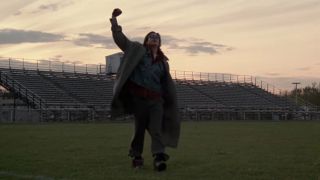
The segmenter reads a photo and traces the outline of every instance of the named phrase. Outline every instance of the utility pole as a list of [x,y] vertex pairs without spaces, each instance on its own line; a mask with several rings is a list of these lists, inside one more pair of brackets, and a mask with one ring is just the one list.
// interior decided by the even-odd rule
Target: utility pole
[[297,92],[297,88],[298,84],[302,84],[299,82],[293,82],[292,84],[296,85],[295,86],[295,99],[296,105],[298,105]]

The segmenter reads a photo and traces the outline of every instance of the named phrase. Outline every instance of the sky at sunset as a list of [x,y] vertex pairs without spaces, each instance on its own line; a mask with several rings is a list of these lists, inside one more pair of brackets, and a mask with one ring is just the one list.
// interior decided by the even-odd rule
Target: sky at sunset
[[162,36],[162,48],[169,58],[171,69],[201,72],[230,73],[234,74],[260,76],[270,80],[274,84],[280,86],[292,86],[291,82],[296,80],[304,82],[320,81],[320,0],[160,0],[111,0],[12,0],[0,2],[0,56],[35,59],[55,59],[63,61],[73,61],[93,64],[104,63],[105,56],[120,51],[113,42],[110,29],[109,17],[116,6],[124,11],[118,20],[128,38],[132,40],[141,41],[149,31],[158,31]]

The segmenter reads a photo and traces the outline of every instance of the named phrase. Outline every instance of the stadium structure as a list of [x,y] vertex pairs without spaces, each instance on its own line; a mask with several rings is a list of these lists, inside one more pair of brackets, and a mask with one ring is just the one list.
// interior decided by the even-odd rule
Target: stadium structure
[[[2,97],[0,109],[0,122],[39,122],[62,121],[99,121],[110,120],[110,106],[115,76],[117,69],[113,64],[118,63],[121,58],[121,52],[113,55],[106,57],[106,64],[92,65],[80,64],[49,60],[30,60],[14,58],[0,58],[0,85],[12,94],[13,99],[5,101]],[[186,71],[170,71],[171,74],[176,84],[177,91],[178,105],[181,119],[186,120],[264,120],[319,119],[319,108],[298,98],[293,100],[286,96],[284,92],[276,89],[275,87],[252,76],[214,73],[202,73]],[[125,116],[118,119],[123,120],[131,117]]]

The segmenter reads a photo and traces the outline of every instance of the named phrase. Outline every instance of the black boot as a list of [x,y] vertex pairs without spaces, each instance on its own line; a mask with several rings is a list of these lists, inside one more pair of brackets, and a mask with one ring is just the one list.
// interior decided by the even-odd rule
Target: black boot
[[152,155],[154,156],[154,160],[153,164],[154,166],[154,170],[159,171],[157,172],[165,171],[167,167],[166,162],[169,158],[169,156],[167,154],[163,153],[160,153]]

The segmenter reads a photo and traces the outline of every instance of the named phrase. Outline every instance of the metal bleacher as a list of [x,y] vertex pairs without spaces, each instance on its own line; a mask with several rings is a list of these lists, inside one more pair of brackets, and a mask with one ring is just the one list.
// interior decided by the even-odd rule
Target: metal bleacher
[[66,90],[69,94],[71,96],[78,100],[79,102],[87,104],[87,106],[91,107],[102,108],[108,108],[110,104],[112,96],[113,81],[105,76],[101,76],[86,74],[62,73],[45,72],[41,72],[40,75],[44,78],[51,82],[62,89]]
[[189,81],[181,81],[177,80],[176,83],[178,94],[178,102],[182,105],[187,105],[188,107],[199,108],[207,107],[219,109],[223,108],[224,109],[244,109],[251,110],[253,109],[268,110],[272,109],[277,110],[286,110],[289,108],[297,108],[293,101],[287,98],[275,95],[272,94],[252,84],[244,83],[217,82]]
[[[78,105],[94,107],[105,108],[109,106],[112,96],[113,80],[104,75],[81,74],[44,71],[24,70],[10,69],[12,70],[2,70],[2,73],[4,73],[43,99],[48,106],[56,106],[60,105],[66,107],[67,105],[72,106],[80,106]],[[189,107],[228,107],[240,106],[253,107],[257,106],[266,107],[280,107],[287,106],[289,103],[256,87],[249,84],[243,84],[218,82],[202,83],[198,83],[186,80],[187,81],[176,81],[178,103],[180,108]]]
[[197,91],[191,86],[186,83],[176,83],[177,94],[178,104],[180,108],[189,107],[209,107],[213,108],[218,107],[222,107],[224,106],[223,103],[217,101],[210,97],[205,94],[201,93]]
[[50,105],[59,106],[63,104],[65,105],[68,104],[79,104],[79,102],[75,99],[71,97],[65,89],[61,88],[58,87],[51,82],[42,77],[38,72],[34,71],[11,70],[10,70],[11,71],[7,70],[2,72],[5,73],[20,84],[31,91],[36,94],[43,99]]
[[[0,67],[1,85],[13,92],[17,94],[20,98],[33,107],[43,109],[87,108],[91,109],[109,111],[112,97],[112,91],[114,82],[114,78],[102,71],[101,65],[96,67],[96,72],[93,70],[89,71],[86,65],[81,71],[74,66],[70,66],[67,70],[67,65],[55,66],[62,70],[52,69],[52,64],[50,61],[48,69],[40,68],[38,62],[30,67],[25,67],[25,62],[21,68],[21,64],[17,67],[9,60],[8,67]],[[183,78],[178,77],[177,72],[171,73],[176,84],[178,103],[179,109],[194,109],[192,110],[210,109],[210,111],[235,111],[235,109],[246,110],[254,110],[259,109],[260,111],[273,109],[275,111],[293,109],[297,108],[294,102],[276,94],[268,89],[264,89],[261,81],[261,87],[257,86],[256,80],[251,77],[242,77],[230,75],[222,75],[219,81],[219,75],[214,74],[215,80],[208,74],[204,75],[200,73],[198,80],[193,72],[192,78],[188,78],[185,72]],[[20,61],[15,61],[15,63],[20,63]],[[203,79],[204,76],[208,78]]]
[[113,81],[105,77],[101,78],[95,75],[85,74],[62,73],[58,72],[37,71],[31,70],[6,70],[2,69],[1,73],[6,75],[21,85],[40,97],[43,101],[43,105],[47,108],[64,108],[91,107],[103,109],[107,109],[111,101],[112,93]]
[[[213,82],[215,83],[209,83],[200,85],[194,84],[193,87],[199,91],[218,101],[223,103],[226,106],[250,106],[254,107],[255,106],[270,107],[275,106],[275,107],[279,106],[279,104],[269,100],[257,94],[250,92],[252,91],[247,91],[242,87],[250,86],[246,84],[241,85],[234,83]],[[257,88],[252,88],[253,91],[256,91]]]

